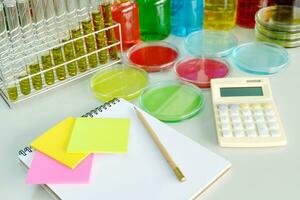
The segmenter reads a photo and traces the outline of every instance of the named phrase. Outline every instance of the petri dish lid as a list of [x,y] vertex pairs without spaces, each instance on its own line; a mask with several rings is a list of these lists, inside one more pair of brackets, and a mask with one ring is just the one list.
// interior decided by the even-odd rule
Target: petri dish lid
[[165,42],[140,42],[129,49],[127,53],[127,58],[131,64],[143,69],[146,71],[151,72],[155,72],[159,71],[173,67],[174,64],[179,57],[179,52],[177,48],[173,45],[169,43]]
[[225,31],[217,31],[203,30],[201,31],[197,31],[192,33],[188,35],[185,41],[185,47],[189,53],[193,55],[194,56],[215,57],[221,57],[229,55],[232,51],[237,45],[238,43],[237,39],[231,32]]
[[140,104],[142,109],[151,114],[162,121],[167,122],[176,122],[193,117],[203,108],[204,104],[204,96],[199,88],[191,84],[184,83],[180,81],[163,81],[150,86],[144,90],[140,98]]
[[257,74],[273,74],[278,72],[287,66],[288,60],[288,52],[282,47],[278,45],[264,42],[252,42],[250,43],[242,44],[236,48],[233,52],[232,57],[234,64],[242,70],[250,73]]
[[93,75],[90,82],[90,86],[95,97],[102,101],[108,101],[114,98],[123,98],[127,100],[131,100],[137,98],[141,93],[143,89],[147,87],[148,83],[148,75],[144,70],[127,65],[123,64],[116,64],[111,67],[97,73]]
[[299,7],[284,5],[279,5],[275,6],[270,6],[259,10],[256,15],[256,21],[262,25],[263,26],[271,30],[285,31],[298,32],[300,31],[300,9]]
[[272,43],[288,48],[292,48],[300,46],[300,40],[283,40],[267,37],[269,36],[266,36],[258,31],[255,32],[256,38],[257,40],[267,42]]
[[214,78],[221,78],[226,77],[229,73],[229,64],[225,61],[221,59],[205,58],[199,58],[193,57],[195,58],[186,58],[179,61],[175,64],[175,71],[178,78],[180,79],[194,84],[201,88],[210,88],[210,80]]
[[279,31],[271,30],[267,29],[258,23],[256,23],[255,28],[255,30],[259,32],[267,37],[274,38],[274,39],[287,40],[300,40],[300,32],[293,32]]

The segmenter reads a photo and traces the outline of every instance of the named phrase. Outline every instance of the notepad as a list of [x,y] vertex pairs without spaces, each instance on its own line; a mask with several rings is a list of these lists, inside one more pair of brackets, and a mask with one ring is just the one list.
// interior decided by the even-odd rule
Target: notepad
[[34,156],[29,169],[26,180],[26,183],[31,184],[85,184],[89,183],[90,173],[93,159],[93,155],[90,155],[79,164],[76,168],[72,169],[62,164],[42,153],[38,151],[34,151]]
[[70,117],[69,117],[64,120],[43,134],[32,142],[31,145],[33,148],[45,154],[63,164],[71,168],[75,168],[79,163],[89,155],[89,153],[68,153],[67,151],[67,147],[73,127],[75,120],[74,118]]
[[[76,185],[72,184],[65,185],[47,184],[47,190],[54,194],[57,198],[65,200],[83,200],[81,199],[96,200],[102,199],[109,200],[115,200],[126,199],[133,200],[137,199],[148,200],[181,200],[194,199],[220,177],[230,168],[231,164],[223,158],[208,150],[199,144],[146,113],[142,112],[145,117],[163,144],[171,155],[173,159],[185,175],[186,179],[184,183],[179,182],[167,163],[163,158],[159,150],[138,118],[131,103],[121,99],[113,101],[102,106],[85,115],[88,117],[92,116],[96,118],[129,118],[131,122],[130,127],[129,136],[128,150],[127,154],[95,154],[91,174],[90,183],[85,185]],[[20,155],[19,158],[24,165],[28,167],[32,159],[32,153],[26,156]]]
[[77,118],[74,125],[72,132],[67,150],[70,153],[77,153],[81,152],[88,153],[126,153],[128,144],[128,137],[130,121],[129,119],[103,118]]

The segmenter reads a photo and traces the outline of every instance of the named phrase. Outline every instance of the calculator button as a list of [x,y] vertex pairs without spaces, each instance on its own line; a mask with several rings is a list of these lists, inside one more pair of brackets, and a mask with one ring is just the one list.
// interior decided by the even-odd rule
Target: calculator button
[[248,137],[256,137],[257,135],[255,130],[247,130],[246,133]]
[[229,123],[221,123],[221,127],[223,131],[225,130],[229,130],[231,127]]
[[233,126],[234,130],[239,130],[243,129],[243,127],[242,123],[233,123]]
[[238,111],[239,109],[239,105],[237,104],[231,104],[229,107],[231,111]]
[[231,115],[236,116],[240,115],[239,114],[239,110],[231,110]]
[[243,116],[250,116],[251,115],[251,111],[247,109],[243,110],[242,111]]
[[260,136],[263,137],[268,137],[269,135],[269,130],[267,126],[265,125],[267,124],[257,124],[257,128]]
[[245,124],[245,128],[248,130],[254,130],[255,128],[255,127],[254,123],[248,122],[246,123]]
[[242,130],[235,130],[234,133],[235,136],[238,137],[244,137],[245,135],[244,131]]
[[228,130],[224,130],[223,133],[223,137],[228,137],[226,138],[231,137],[233,136],[233,135],[232,131]]
[[259,104],[253,104],[250,106],[254,109],[261,109],[261,105]]
[[253,118],[250,116],[243,116],[244,123],[245,122],[253,122]]
[[271,133],[272,137],[280,137],[281,135],[280,131],[278,130],[271,130]]
[[243,109],[249,109],[250,108],[249,104],[241,104],[240,108],[241,107]]
[[228,111],[221,111],[220,109],[219,114],[221,116],[228,116],[228,114],[229,116]]
[[265,109],[265,114],[268,116],[274,116],[275,114],[273,110],[271,109]]
[[231,119],[233,123],[238,123],[242,122],[242,121],[239,115],[234,115],[236,116],[231,116]]
[[264,116],[254,116],[256,122],[264,122],[265,120]]
[[270,129],[274,130],[275,129],[279,129],[279,127],[278,123],[274,122],[269,122],[271,123],[268,123]]
[[277,121],[275,116],[268,116],[266,117],[268,122],[276,122]]
[[229,121],[229,116],[228,115],[226,116],[220,116],[220,119],[221,123],[229,123],[230,119]]
[[220,111],[227,111],[228,110],[228,106],[225,104],[220,104],[217,106]]
[[264,110],[258,109],[253,111],[254,116],[262,116],[264,114],[263,111]]
[[264,103],[263,105],[262,103],[263,108],[268,109],[272,108],[272,105],[268,103]]

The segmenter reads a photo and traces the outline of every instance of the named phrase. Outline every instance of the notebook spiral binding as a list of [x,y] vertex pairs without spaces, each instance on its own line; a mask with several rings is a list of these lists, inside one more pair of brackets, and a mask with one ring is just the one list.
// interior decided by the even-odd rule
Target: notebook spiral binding
[[[119,102],[120,102],[120,100],[116,98],[115,98],[111,100],[92,110],[81,116],[82,117],[94,117],[92,116],[99,114],[97,113],[103,112],[103,111],[108,109],[108,108],[113,106],[111,105],[114,105]],[[25,147],[18,152],[19,156],[24,155],[22,156],[26,156],[31,153],[34,152],[34,148],[30,147],[31,146],[27,146]]]
[[82,117],[93,117],[93,116],[98,114],[98,113],[102,112],[118,102],[120,102],[120,100],[116,98],[115,98],[111,100],[92,110],[91,111],[86,113],[87,114],[82,115]]

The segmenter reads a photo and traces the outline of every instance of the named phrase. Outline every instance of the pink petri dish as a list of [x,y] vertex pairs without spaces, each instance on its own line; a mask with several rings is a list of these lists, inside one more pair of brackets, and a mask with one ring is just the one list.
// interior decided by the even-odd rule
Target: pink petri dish
[[179,56],[178,49],[174,46],[166,42],[141,42],[130,48],[127,53],[127,57],[130,63],[149,72],[156,72],[173,67],[175,63]]
[[226,62],[220,59],[202,58],[186,58],[179,61],[175,64],[175,71],[178,78],[180,79],[194,84],[201,88],[210,88],[210,80],[216,78],[222,78],[228,76],[229,72],[229,64]]

